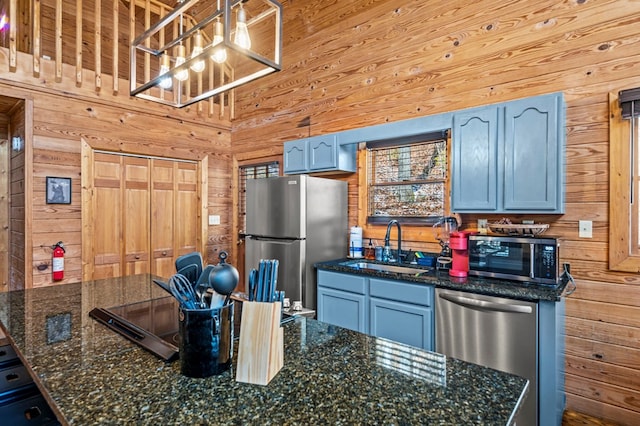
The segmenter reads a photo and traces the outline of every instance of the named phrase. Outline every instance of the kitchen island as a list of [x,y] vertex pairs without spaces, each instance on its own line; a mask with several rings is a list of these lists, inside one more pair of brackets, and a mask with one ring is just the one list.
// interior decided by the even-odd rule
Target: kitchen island
[[63,424],[325,424],[363,423],[408,424],[510,424],[528,388],[527,380],[513,375],[467,363],[441,355],[301,317],[284,325],[285,347],[284,367],[266,387],[236,382],[234,369],[203,380],[181,376],[179,362],[167,363],[89,317],[88,312],[95,307],[110,307],[167,296],[151,280],[152,276],[140,275],[5,293],[0,295],[0,322],[23,361],[29,368],[38,386]]

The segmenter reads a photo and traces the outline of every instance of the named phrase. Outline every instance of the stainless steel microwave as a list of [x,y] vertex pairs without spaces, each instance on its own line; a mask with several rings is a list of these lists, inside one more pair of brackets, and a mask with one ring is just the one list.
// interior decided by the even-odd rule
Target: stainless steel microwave
[[469,235],[469,275],[524,281],[528,281],[546,284],[557,284],[559,280],[559,241],[554,238],[520,237],[479,235]]

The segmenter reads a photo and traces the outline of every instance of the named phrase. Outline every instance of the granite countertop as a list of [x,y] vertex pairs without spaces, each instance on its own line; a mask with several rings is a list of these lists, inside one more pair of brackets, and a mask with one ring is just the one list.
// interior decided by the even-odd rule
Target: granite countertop
[[[430,272],[417,275],[379,271],[364,269],[356,269],[342,264],[351,261],[364,261],[364,259],[343,258],[325,262],[316,263],[314,266],[318,269],[337,272],[363,275],[372,277],[399,280],[432,285],[439,287],[493,296],[504,297],[537,302],[542,301],[550,301],[559,302],[568,283],[564,282],[556,286],[537,284],[537,283],[475,277],[458,278],[449,276],[447,271],[439,271],[430,267]],[[401,266],[417,268],[416,270],[428,268],[423,266],[403,264]],[[365,260],[370,263],[384,263],[371,260]],[[389,265],[399,265],[396,263],[389,263]]]
[[204,379],[189,378],[181,375],[179,362],[167,363],[89,317],[88,312],[95,307],[109,307],[167,296],[151,282],[151,276],[142,275],[56,286],[0,294],[0,320],[4,329],[62,423],[82,425],[101,424],[349,424],[509,424],[528,388],[527,380],[519,377],[386,340],[376,338],[304,317],[298,317],[284,325],[285,347],[284,366],[267,386],[236,382],[233,367],[222,374]]

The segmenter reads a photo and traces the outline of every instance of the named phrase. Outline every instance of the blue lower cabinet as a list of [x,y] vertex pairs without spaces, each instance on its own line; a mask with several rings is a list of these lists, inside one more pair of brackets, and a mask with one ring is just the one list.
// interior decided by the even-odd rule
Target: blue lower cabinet
[[366,317],[367,313],[367,305],[364,295],[341,291],[329,288],[318,287],[317,298],[317,314],[318,320],[342,327],[364,333],[368,332]]
[[371,278],[362,275],[319,270],[317,276],[317,314],[318,320],[375,336],[429,350],[434,350],[434,313],[433,308],[434,286],[387,279]]
[[386,338],[395,341],[428,350],[433,350],[434,346],[434,340],[433,336],[434,322],[433,324],[434,313],[432,308],[376,298],[371,297],[369,305],[370,313],[370,324],[369,333],[374,336]]

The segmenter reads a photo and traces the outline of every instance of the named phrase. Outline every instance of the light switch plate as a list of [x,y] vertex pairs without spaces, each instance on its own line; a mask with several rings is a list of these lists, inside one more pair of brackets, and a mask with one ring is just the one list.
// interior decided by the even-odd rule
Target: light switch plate
[[220,215],[209,215],[208,218],[208,224],[211,225],[220,225]]
[[580,220],[579,223],[579,237],[582,238],[592,238],[592,221],[586,220]]

